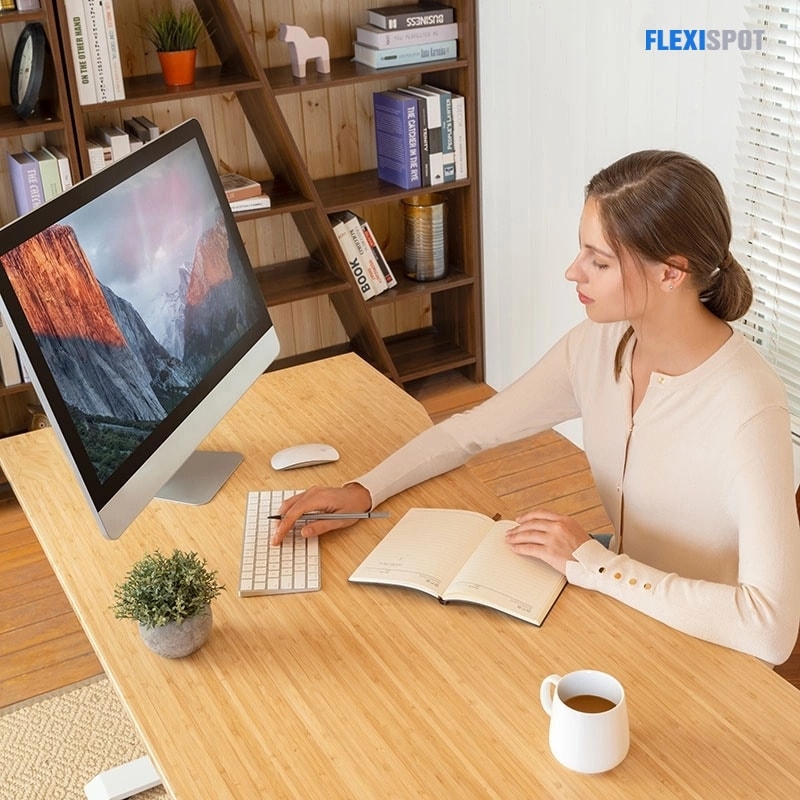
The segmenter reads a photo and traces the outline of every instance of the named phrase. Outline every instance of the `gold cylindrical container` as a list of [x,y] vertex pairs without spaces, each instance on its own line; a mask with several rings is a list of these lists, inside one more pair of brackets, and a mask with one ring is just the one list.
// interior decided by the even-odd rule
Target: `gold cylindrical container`
[[428,194],[409,197],[403,200],[405,224],[405,251],[404,262],[406,275],[413,280],[426,281],[440,279],[446,275],[448,263],[447,256],[447,206],[442,196],[437,194]]

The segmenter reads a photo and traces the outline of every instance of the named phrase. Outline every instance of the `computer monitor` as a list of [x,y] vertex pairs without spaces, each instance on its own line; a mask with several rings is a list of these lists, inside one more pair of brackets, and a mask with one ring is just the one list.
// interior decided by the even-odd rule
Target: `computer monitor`
[[197,449],[213,428],[277,356],[280,346],[199,123],[190,119],[3,228],[0,237],[0,304],[24,366],[105,537],[117,539],[154,496],[197,504],[209,500],[241,461],[241,455]]

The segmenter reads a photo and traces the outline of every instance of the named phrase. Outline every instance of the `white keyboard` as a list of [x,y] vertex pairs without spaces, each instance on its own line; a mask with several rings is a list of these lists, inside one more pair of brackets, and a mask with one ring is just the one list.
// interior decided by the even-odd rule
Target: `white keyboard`
[[307,539],[300,534],[300,530],[305,523],[299,521],[278,546],[270,545],[270,537],[279,520],[269,520],[268,516],[277,514],[284,499],[298,493],[294,490],[248,492],[244,529],[239,590],[239,596],[247,596],[315,591],[321,588],[319,545],[318,536]]

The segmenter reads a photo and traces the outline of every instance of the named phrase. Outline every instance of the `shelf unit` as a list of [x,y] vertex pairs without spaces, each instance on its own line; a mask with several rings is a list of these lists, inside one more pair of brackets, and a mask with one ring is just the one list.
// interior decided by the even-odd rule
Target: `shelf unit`
[[[191,87],[165,87],[154,56],[139,34],[142,11],[134,0],[113,0],[123,61],[125,99],[80,107],[74,102],[59,129],[73,138],[68,151],[80,177],[90,173],[86,143],[96,125],[121,124],[125,117],[144,113],[165,129],[192,115],[200,120],[221,171],[233,169],[261,180],[273,201],[270,209],[236,215],[258,280],[285,349],[274,368],[352,349],[401,386],[408,388],[417,380],[457,370],[471,383],[483,380],[478,173],[475,1],[451,0],[459,25],[459,57],[453,60],[390,70],[374,70],[351,62],[355,26],[366,21],[366,8],[393,4],[370,0],[344,0],[340,3],[316,2],[265,4],[243,0],[198,0],[194,3],[207,22],[208,40],[200,49],[197,79]],[[402,199],[423,192],[405,190],[377,179],[370,101],[373,91],[419,82],[433,83],[466,96],[469,179],[436,187],[448,201],[449,275],[438,281],[416,282],[403,277]],[[364,302],[329,223],[327,213],[349,208],[369,219],[399,281],[398,286]],[[326,35],[331,49],[331,73],[318,76],[311,61],[305,79],[291,75],[288,46],[276,40],[280,22],[302,25],[312,35]],[[60,90],[78,98],[70,49],[62,33]],[[64,0],[43,0],[43,12],[17,16],[41,18],[67,32]],[[286,18],[269,18],[267,5],[277,7]]]
[[[67,84],[62,67],[57,20],[53,0],[40,0],[40,9],[29,11],[7,11],[0,13],[0,39],[5,55],[0,61],[0,82],[0,148],[2,155],[0,162],[0,223],[5,224],[17,215],[6,164],[6,153],[34,149],[47,144],[54,145],[67,155],[72,166],[73,180],[77,180],[79,175],[76,144]],[[10,73],[16,42],[25,25],[32,22],[40,23],[45,31],[53,69],[49,70],[42,92],[42,102],[32,117],[22,120],[18,118],[10,103]],[[27,406],[37,400],[28,383],[0,389],[0,434],[26,430],[32,418]]]

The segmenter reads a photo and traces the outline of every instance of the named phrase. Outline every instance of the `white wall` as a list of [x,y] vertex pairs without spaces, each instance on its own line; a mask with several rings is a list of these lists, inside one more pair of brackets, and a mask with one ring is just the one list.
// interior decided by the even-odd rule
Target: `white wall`
[[[569,0],[479,0],[480,97],[486,381],[499,390],[516,378],[584,314],[563,274],[577,250],[577,229],[585,184],[595,172],[628,152],[648,148],[679,149],[699,158],[713,168],[731,197],[741,61],[740,51],[645,51],[645,28],[741,29],[745,19],[743,0]],[[562,432],[580,443],[580,426],[566,425]]]

